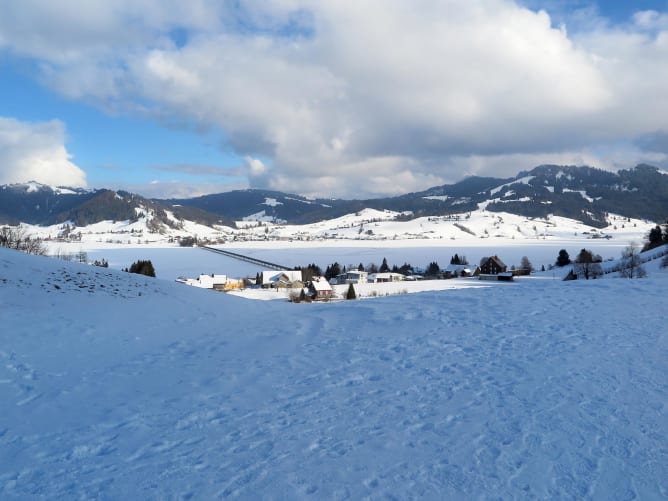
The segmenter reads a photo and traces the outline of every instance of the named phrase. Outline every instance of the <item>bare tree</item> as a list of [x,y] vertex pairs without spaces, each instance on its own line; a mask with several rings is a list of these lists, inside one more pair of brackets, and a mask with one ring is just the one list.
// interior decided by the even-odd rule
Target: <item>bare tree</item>
[[520,268],[528,271],[531,272],[534,270],[532,263],[530,261],[527,256],[523,256],[521,259]]
[[622,252],[619,275],[624,278],[642,278],[646,276],[646,271],[642,265],[639,249],[638,245],[634,242],[631,242]]
[[603,275],[603,271],[601,266],[602,258],[598,255],[593,254],[591,251],[583,248],[578,255],[573,266],[573,272],[578,278],[593,279]]
[[3,226],[5,227],[0,228],[0,246],[25,252],[30,254],[41,255],[46,255],[46,248],[41,240],[37,238],[31,237],[26,233],[25,229],[19,226],[15,227]]

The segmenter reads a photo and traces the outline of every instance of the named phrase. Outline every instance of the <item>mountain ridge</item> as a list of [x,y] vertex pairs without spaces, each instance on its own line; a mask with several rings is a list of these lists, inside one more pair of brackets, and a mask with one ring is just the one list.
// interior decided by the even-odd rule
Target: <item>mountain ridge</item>
[[293,224],[304,224],[333,219],[365,209],[396,211],[404,219],[467,213],[481,208],[491,212],[506,212],[527,217],[563,216],[599,228],[607,225],[607,214],[612,213],[659,223],[668,220],[668,175],[653,166],[642,164],[615,173],[587,166],[565,166],[545,164],[508,178],[470,176],[456,183],[431,187],[426,190],[390,197],[362,199],[313,198],[273,190],[247,189],[180,199],[149,199],[137,194],[106,189],[89,190],[80,188],[52,187],[33,182],[0,186],[0,224],[17,224],[21,222],[40,225],[58,224],[70,221],[79,226],[110,220],[136,220],[139,216],[148,214],[154,230],[177,227],[187,220],[210,226],[235,226],[235,222],[244,220]]

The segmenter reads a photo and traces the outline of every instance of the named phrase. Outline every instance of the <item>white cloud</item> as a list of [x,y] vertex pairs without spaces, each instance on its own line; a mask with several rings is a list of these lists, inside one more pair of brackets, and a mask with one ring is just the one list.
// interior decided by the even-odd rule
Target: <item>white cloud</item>
[[249,177],[258,177],[263,175],[266,173],[267,169],[263,162],[259,159],[248,156],[247,155],[244,159],[245,164],[249,172]]
[[82,187],[86,186],[86,176],[83,170],[74,164],[64,145],[65,137],[65,129],[63,124],[57,120],[35,123],[23,122],[10,118],[0,117],[0,184],[34,181],[46,184],[59,186]]
[[[592,152],[615,143],[665,131],[668,106],[668,30],[665,13],[641,12],[619,28],[593,18],[574,35],[554,27],[547,13],[531,11],[510,0],[331,1],[197,2],[160,2],[156,0],[101,2],[99,11],[87,6],[80,11],[69,0],[63,13],[35,8],[34,0],[12,4],[12,12],[19,22],[0,21],[0,46],[40,61],[45,69],[43,75],[54,88],[71,97],[95,100],[103,106],[113,105],[161,120],[221,128],[227,144],[246,159],[250,183],[320,195],[355,195],[393,193],[458,179],[466,173],[506,176],[533,165],[517,165],[502,159],[571,158],[582,152],[595,166],[606,160]],[[184,44],[176,44],[167,37],[174,28],[184,28],[189,34]],[[271,168],[248,161],[260,156],[271,160]]]

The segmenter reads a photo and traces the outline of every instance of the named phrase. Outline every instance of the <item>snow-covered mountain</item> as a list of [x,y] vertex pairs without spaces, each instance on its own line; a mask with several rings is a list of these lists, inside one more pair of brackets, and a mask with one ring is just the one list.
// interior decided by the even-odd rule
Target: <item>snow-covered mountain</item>
[[387,198],[362,200],[348,200],[308,199],[299,196],[260,190],[245,190],[169,202],[194,207],[239,220],[248,218],[292,224],[307,224],[336,218],[366,209],[387,210],[402,213],[409,217],[440,216],[470,212],[483,208],[493,212],[504,212],[529,217],[544,217],[552,215],[574,219],[588,225],[601,228],[607,226],[607,213],[614,213],[634,218],[663,222],[668,218],[668,175],[651,166],[641,165],[615,173],[587,167],[544,165],[509,179],[471,177],[455,184],[435,187],[425,191]]
[[183,200],[149,200],[135,194],[105,190],[72,190],[45,186],[32,183],[0,187],[0,223],[50,225],[68,222],[81,226],[107,221],[136,221],[141,214],[147,214],[153,226],[148,231],[166,231],[176,229],[187,221],[211,227],[222,226],[234,227],[234,221],[268,222],[277,224],[302,225],[329,221],[369,209],[399,214],[395,218],[405,220],[423,217],[456,216],[482,210],[532,218],[547,218],[551,216],[572,219],[590,227],[601,229],[611,225],[609,214],[661,223],[668,219],[668,175],[651,166],[641,165],[614,173],[588,167],[574,167],[545,165],[508,179],[470,177],[453,185],[435,187],[422,192],[387,198],[362,200],[312,199],[297,195],[265,190],[240,190]]
[[668,494],[668,385],[665,310],[666,270],[653,272],[644,280],[611,279],[569,282],[530,277],[507,284],[325,304],[297,305],[281,301],[256,302],[117,271],[21,254],[0,247],[0,498],[5,499],[186,499],[241,498],[558,499],[660,499]]
[[24,223],[43,226],[56,225],[67,223],[79,227],[84,227],[105,221],[133,223],[144,217],[147,231],[164,232],[170,229],[179,229],[188,221],[209,226],[235,224],[222,216],[210,214],[196,208],[176,205],[165,205],[132,193],[104,189],[94,190],[75,189],[56,187],[31,182],[27,183],[0,186],[0,224],[13,224]]

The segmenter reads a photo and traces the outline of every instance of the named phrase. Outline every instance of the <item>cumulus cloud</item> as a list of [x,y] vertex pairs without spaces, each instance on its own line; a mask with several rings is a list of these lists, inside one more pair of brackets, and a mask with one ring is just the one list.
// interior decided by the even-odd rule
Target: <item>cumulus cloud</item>
[[63,124],[57,120],[35,123],[23,122],[10,118],[0,117],[0,184],[4,184],[34,181],[46,184],[59,186],[82,187],[86,186],[86,176],[83,170],[74,164],[64,145],[65,137],[65,129]]
[[[69,0],[65,14],[52,13],[55,21],[29,38],[20,26],[43,26],[47,18],[29,1],[12,3],[18,23],[0,20],[0,47],[39,60],[47,83],[70,97],[92,100],[169,122],[223,129],[225,146],[244,156],[250,184],[316,195],[369,195],[402,192],[459,179],[467,173],[506,176],[533,165],[516,165],[520,158],[575,158],[584,151],[594,165],[599,165],[596,148],[664,131],[668,105],[668,32],[665,13],[641,12],[619,27],[596,18],[573,34],[555,24],[546,11],[533,11],[510,0],[441,0],[309,1],[293,0],[221,2],[198,0],[184,8],[180,2],[134,1],[102,2],[100,11],[85,7],[80,13]],[[188,35],[178,43],[169,35],[176,28],[184,29]],[[270,159],[270,167],[256,161],[258,157]]]

